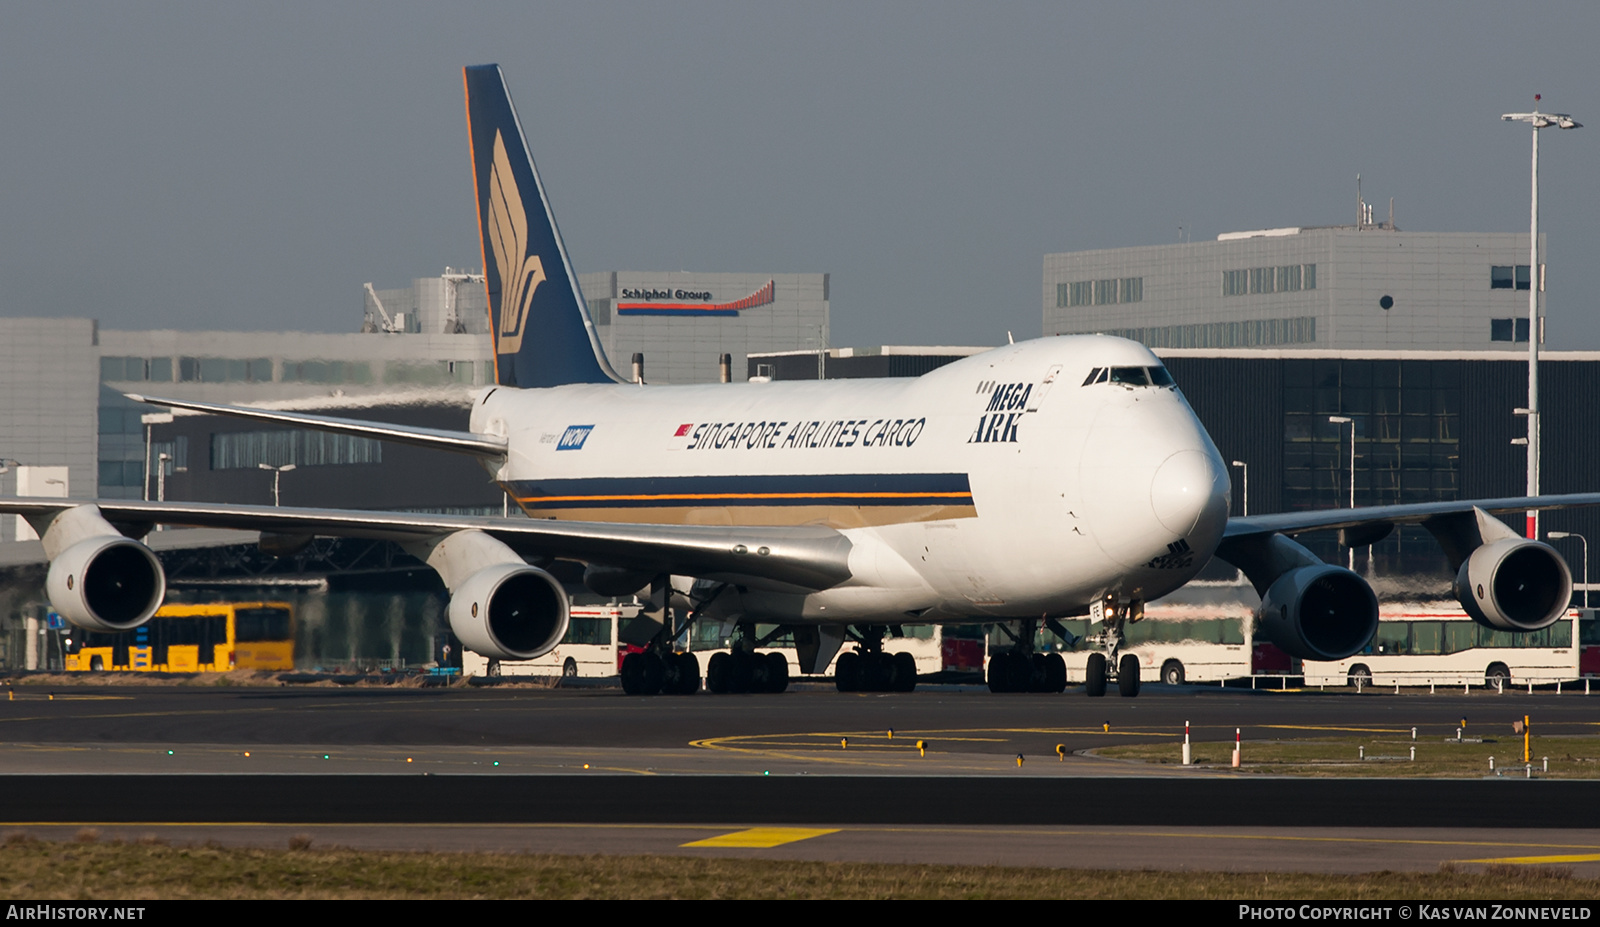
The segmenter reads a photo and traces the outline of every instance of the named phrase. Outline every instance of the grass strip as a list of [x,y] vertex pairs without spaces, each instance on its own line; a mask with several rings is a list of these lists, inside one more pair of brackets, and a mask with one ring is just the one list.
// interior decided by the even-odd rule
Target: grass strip
[[57,843],[13,833],[0,846],[0,885],[7,897],[35,900],[344,899],[1151,899],[1524,900],[1600,898],[1600,880],[1580,879],[1562,867],[1494,865],[1469,869],[1447,865],[1431,873],[1377,872],[1355,875],[1181,871],[1121,871],[814,862],[681,856],[563,856],[542,854],[382,852],[313,848],[308,837],[291,837],[289,849],[241,849],[212,845],[174,846],[155,841],[100,843],[91,831],[73,843]]
[[[1242,772],[1320,777],[1401,777],[1472,778],[1494,775],[1523,777],[1525,773],[1521,735],[1485,738],[1480,744],[1426,737],[1415,741],[1400,737],[1350,737],[1302,740],[1246,741],[1241,751]],[[1533,775],[1537,778],[1600,779],[1600,737],[1534,737],[1532,741]],[[1181,761],[1181,744],[1169,741],[1157,744],[1120,745],[1090,750],[1093,755],[1177,766]],[[1192,743],[1193,763],[1202,767],[1230,768],[1233,741]],[[1489,758],[1493,757],[1495,770],[1490,771]],[[1542,760],[1548,756],[1548,772]]]

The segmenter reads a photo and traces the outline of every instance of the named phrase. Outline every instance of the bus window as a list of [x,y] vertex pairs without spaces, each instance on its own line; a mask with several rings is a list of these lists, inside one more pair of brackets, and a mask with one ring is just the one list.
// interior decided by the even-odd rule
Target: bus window
[[1444,642],[1444,653],[1448,654],[1462,652],[1475,647],[1478,626],[1474,623],[1468,622],[1455,621],[1448,623],[1445,627]]
[[1402,654],[1410,652],[1408,647],[1409,623],[1403,622],[1381,623],[1373,643],[1374,652],[1380,654]]
[[235,621],[235,641],[240,642],[247,642],[285,640],[291,637],[290,609],[278,607],[261,607],[259,608],[240,608],[236,610]]
[[562,642],[566,644],[609,645],[611,641],[611,619],[603,617],[584,617],[574,616],[570,618],[568,631]]
[[1438,655],[1444,653],[1442,640],[1443,634],[1443,621],[1419,621],[1412,623],[1412,652],[1419,654]]
[[1502,648],[1515,647],[1517,643],[1517,639],[1520,635],[1511,632],[1498,630],[1480,625],[1476,625],[1477,646]]

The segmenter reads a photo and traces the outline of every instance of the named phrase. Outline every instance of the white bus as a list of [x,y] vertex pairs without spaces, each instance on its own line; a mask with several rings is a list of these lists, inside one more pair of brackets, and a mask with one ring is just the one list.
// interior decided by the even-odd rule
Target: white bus
[[1529,633],[1504,632],[1477,624],[1454,602],[1382,606],[1377,634],[1364,652],[1340,661],[1303,661],[1305,685],[1395,686],[1540,685],[1576,680],[1580,675],[1579,633],[1580,609],[1571,609],[1566,617],[1546,629]]
[[468,649],[462,656],[462,674],[477,676],[605,677],[618,675],[621,659],[627,649],[618,645],[617,634],[622,622],[636,615],[639,607],[635,605],[573,605],[567,634],[556,648],[541,657],[524,661],[492,661]]
[[[1256,645],[1252,639],[1252,615],[1244,604],[1228,606],[1170,605],[1155,603],[1148,606],[1144,618],[1124,625],[1124,643],[1119,654],[1135,654],[1141,662],[1140,681],[1176,685],[1246,678],[1254,674],[1288,674],[1292,668],[1288,657],[1271,645]],[[1088,656],[1104,650],[1089,619],[1072,619],[1059,622],[1081,640],[1068,649],[1053,632],[1041,632],[1039,650],[1059,650],[1066,664],[1068,682],[1075,685],[1085,680]],[[991,635],[991,650],[1003,642]]]

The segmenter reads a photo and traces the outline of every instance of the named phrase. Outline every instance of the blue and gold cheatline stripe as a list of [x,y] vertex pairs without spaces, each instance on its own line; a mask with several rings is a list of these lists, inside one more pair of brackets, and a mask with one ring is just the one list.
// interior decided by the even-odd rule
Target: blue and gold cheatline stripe
[[526,509],[683,507],[688,506],[803,506],[826,505],[878,506],[973,505],[967,473],[917,473],[913,474],[865,474],[588,478],[512,481],[507,487]]

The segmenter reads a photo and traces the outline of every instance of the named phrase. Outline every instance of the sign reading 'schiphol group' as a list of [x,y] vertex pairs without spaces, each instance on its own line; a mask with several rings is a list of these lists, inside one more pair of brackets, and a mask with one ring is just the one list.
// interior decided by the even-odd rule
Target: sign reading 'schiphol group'
[[720,293],[706,287],[646,287],[620,286],[616,310],[618,316],[696,316],[737,317],[741,311],[774,303],[775,283],[770,280],[753,292],[736,294]]

